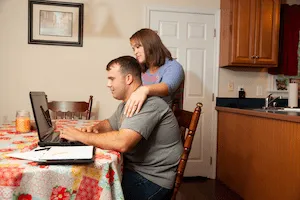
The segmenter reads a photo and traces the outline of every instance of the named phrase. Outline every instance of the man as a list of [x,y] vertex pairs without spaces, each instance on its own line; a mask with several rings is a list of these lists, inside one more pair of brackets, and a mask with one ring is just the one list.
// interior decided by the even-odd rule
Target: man
[[65,128],[59,136],[71,141],[79,141],[88,145],[92,145],[103,149],[119,151],[123,153],[124,161],[124,170],[122,184],[125,199],[132,200],[154,199],[157,200],[169,198],[174,184],[176,168],[183,150],[178,124],[173,113],[165,101],[158,97],[149,97],[145,102],[140,112],[128,118],[124,115],[124,108],[127,100],[134,91],[141,86],[141,69],[139,64],[136,59],[130,56],[124,56],[115,59],[108,63],[107,67],[108,79],[107,87],[108,85],[114,98],[122,101],[113,115],[108,119],[101,121],[97,125],[83,129],[80,131],[72,127]]

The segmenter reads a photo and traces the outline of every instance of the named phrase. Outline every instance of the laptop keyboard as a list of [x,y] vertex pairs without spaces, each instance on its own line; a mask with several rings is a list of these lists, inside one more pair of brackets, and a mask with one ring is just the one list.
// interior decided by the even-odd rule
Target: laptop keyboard
[[60,143],[61,146],[79,146],[86,145],[82,143],[77,141],[74,142],[66,140],[66,139],[61,138],[59,143]]
[[59,141],[59,143],[69,143],[69,141],[63,138],[60,138]]
[[49,146],[84,146],[86,145],[80,142],[72,142],[66,141],[68,142],[54,142],[56,143],[50,142],[39,142],[38,145],[42,147]]

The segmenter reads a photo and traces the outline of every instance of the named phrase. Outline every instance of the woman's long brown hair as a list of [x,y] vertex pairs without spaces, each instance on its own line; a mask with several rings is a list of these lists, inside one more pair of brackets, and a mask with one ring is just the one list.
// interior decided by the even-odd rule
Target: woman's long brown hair
[[144,47],[145,55],[145,63],[141,63],[142,69],[143,73],[144,72],[151,66],[155,66],[159,67],[165,64],[166,57],[167,58],[172,61],[172,57],[170,51],[165,47],[160,38],[156,32],[150,29],[145,29],[140,30],[133,34],[130,38],[130,40],[142,45]]

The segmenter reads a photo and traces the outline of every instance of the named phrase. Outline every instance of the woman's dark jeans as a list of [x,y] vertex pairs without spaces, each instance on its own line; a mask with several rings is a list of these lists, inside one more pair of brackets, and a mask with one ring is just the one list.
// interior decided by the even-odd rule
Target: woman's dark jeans
[[170,199],[172,194],[172,190],[164,188],[150,181],[139,174],[137,172],[124,168],[123,176],[122,181],[122,187],[125,199],[126,200],[168,200]]

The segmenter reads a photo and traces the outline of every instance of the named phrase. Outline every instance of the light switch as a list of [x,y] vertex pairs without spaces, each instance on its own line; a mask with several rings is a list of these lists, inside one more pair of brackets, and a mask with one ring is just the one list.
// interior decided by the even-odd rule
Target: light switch
[[262,86],[261,85],[257,85],[256,92],[257,97],[258,96],[262,96],[263,95],[262,92]]
[[233,81],[229,81],[228,84],[228,91],[234,91],[234,82]]

